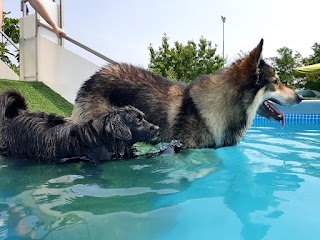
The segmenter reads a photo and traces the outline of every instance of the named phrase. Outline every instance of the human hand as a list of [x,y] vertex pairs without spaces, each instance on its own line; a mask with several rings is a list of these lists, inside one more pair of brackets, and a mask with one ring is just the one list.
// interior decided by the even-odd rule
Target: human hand
[[52,29],[54,30],[54,31],[58,37],[62,38],[66,36],[66,34],[61,28],[57,27],[56,27]]

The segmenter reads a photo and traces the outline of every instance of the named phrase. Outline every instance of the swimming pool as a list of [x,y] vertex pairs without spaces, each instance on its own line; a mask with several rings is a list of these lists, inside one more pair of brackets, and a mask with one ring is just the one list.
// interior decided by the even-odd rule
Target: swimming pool
[[0,239],[20,239],[24,237],[34,239],[116,239],[161,240],[182,239],[186,240],[229,239],[317,239],[320,234],[320,120],[313,123],[303,120],[299,123],[288,120],[284,129],[279,124],[256,118],[253,126],[238,146],[215,150],[207,149],[183,151],[179,154],[166,154],[152,158],[106,163],[96,166],[87,163],[35,165],[21,159],[17,160],[0,157]]

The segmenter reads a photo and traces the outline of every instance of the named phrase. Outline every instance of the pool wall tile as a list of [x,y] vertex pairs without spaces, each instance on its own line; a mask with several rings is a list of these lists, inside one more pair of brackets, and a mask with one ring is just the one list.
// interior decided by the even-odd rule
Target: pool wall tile
[[[287,113],[289,114],[285,114],[285,124],[292,124],[297,125],[295,124],[302,125],[320,125],[320,114],[305,114]],[[253,126],[275,126],[280,124],[282,124],[268,119],[267,118],[256,115],[253,121]]]

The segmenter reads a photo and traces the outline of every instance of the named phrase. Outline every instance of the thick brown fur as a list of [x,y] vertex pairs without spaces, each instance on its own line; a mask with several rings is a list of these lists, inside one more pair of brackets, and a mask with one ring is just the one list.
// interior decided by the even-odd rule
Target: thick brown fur
[[262,115],[278,120],[276,114],[269,111],[263,104],[268,99],[287,106],[299,103],[302,99],[293,90],[286,87],[280,83],[275,70],[261,59],[263,40],[248,55],[225,68],[212,75],[205,75],[193,81],[187,85],[177,82],[170,81],[141,68],[126,64],[113,64],[101,69],[82,85],[77,95],[71,121],[78,122],[86,121],[95,117],[102,113],[110,111],[114,107],[121,107],[129,104],[145,112],[147,120],[159,126],[161,130],[159,141],[167,142],[173,139],[179,139],[186,148],[195,148],[210,147],[215,148],[237,144],[244,135],[251,123],[258,109]]
[[0,144],[1,154],[10,155],[20,155],[34,158],[46,161],[64,161],[72,159],[84,159],[96,162],[102,160],[106,160],[133,157],[133,144],[137,142],[152,141],[157,138],[159,131],[159,127],[146,121],[143,113],[139,110],[131,106],[127,106],[109,111],[85,122],[78,123],[74,123],[54,114],[49,114],[42,112],[29,112],[25,99],[18,91],[11,90],[0,93]]

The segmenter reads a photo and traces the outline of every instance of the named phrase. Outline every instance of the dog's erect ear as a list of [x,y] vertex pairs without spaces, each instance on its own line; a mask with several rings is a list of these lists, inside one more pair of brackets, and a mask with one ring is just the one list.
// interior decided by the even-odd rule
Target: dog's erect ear
[[110,124],[111,128],[111,131],[114,137],[123,140],[131,140],[132,138],[132,134],[130,128],[124,123],[119,115],[116,115],[114,119]]
[[241,64],[245,70],[251,72],[249,73],[256,72],[256,71],[260,63],[262,51],[263,45],[264,40],[262,38],[259,44],[258,44],[256,48],[255,48],[242,60]]
[[258,67],[260,63],[260,61],[262,58],[262,53],[264,40],[262,38],[256,48],[257,53],[259,57],[258,56],[257,65]]

